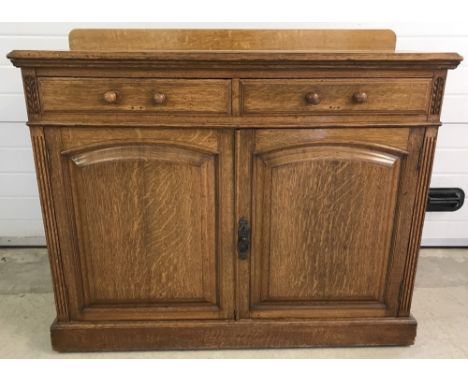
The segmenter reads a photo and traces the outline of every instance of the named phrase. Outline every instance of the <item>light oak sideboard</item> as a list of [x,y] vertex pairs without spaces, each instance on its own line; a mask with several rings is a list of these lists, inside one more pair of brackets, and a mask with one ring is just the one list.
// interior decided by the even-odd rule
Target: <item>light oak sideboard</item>
[[51,328],[53,348],[60,351],[83,351],[148,349],[200,349],[413,344],[417,324],[410,311],[419,246],[447,72],[463,59],[456,53],[395,53],[395,33],[386,30],[76,30],[70,33],[70,51],[12,51],[8,56],[15,66],[21,67],[54,287],[57,317]]

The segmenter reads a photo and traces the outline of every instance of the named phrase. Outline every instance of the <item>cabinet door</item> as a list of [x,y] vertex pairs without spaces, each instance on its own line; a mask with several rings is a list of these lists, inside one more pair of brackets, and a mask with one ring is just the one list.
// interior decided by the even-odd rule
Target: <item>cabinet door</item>
[[228,318],[233,316],[233,254],[232,157],[233,133],[213,130],[130,128],[51,128],[46,131],[52,166],[51,170],[65,279],[72,319],[89,320],[106,320],[199,319]]
[[239,316],[254,318],[373,317],[396,315],[398,307],[398,294],[406,254],[416,178],[418,154],[424,129],[390,128],[341,129],[340,128],[303,130],[263,130],[238,132],[236,137],[238,198],[237,203],[237,220],[245,216],[251,223],[251,248],[246,260],[238,260]]

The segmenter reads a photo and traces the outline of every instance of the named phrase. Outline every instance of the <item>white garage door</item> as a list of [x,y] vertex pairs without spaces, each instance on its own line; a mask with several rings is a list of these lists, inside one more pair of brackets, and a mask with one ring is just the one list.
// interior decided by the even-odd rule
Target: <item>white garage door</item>
[[[44,235],[34,171],[32,152],[27,128],[24,124],[26,113],[23,98],[20,71],[12,66],[5,56],[11,49],[67,49],[67,32],[75,27],[157,27],[157,25],[93,24],[76,23],[72,24],[12,23],[1,23],[0,28],[0,245],[44,244]],[[442,114],[443,125],[440,131],[431,187],[461,187],[468,195],[468,62],[464,62],[457,70],[449,72],[445,101]],[[450,51],[457,52],[468,58],[468,25],[433,24],[427,25],[389,24],[385,25],[355,24],[323,24],[295,25],[289,24],[281,27],[295,28],[313,27],[322,28],[391,28],[398,33],[398,50],[436,51]],[[423,245],[468,246],[468,206],[466,205],[457,212],[432,212],[427,214],[423,236]],[[226,25],[222,27],[265,27],[265,25]],[[271,23],[270,28],[278,27]]]

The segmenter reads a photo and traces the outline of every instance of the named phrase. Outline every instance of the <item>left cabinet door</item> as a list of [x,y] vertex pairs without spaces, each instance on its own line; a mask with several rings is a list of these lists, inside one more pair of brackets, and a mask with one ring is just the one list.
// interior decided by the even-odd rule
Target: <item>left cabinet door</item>
[[50,177],[60,245],[60,252],[71,320],[116,320],[225,319],[233,317],[233,184],[233,135],[230,131],[199,129],[107,128],[106,127],[45,128],[45,137],[49,155]]

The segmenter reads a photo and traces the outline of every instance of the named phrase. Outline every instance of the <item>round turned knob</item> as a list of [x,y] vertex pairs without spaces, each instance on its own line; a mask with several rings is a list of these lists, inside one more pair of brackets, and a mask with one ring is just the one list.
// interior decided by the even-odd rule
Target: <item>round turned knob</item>
[[105,92],[103,96],[104,101],[110,104],[116,103],[118,99],[118,93],[115,91],[111,90],[106,92]]
[[320,103],[320,98],[319,94],[311,92],[310,92],[305,95],[305,99],[308,104],[311,104],[316,105]]
[[166,102],[167,98],[165,94],[161,93],[155,93],[153,96],[153,100],[155,104],[164,104]]
[[368,97],[366,93],[364,92],[358,92],[353,94],[353,100],[355,103],[362,104],[367,102]]

